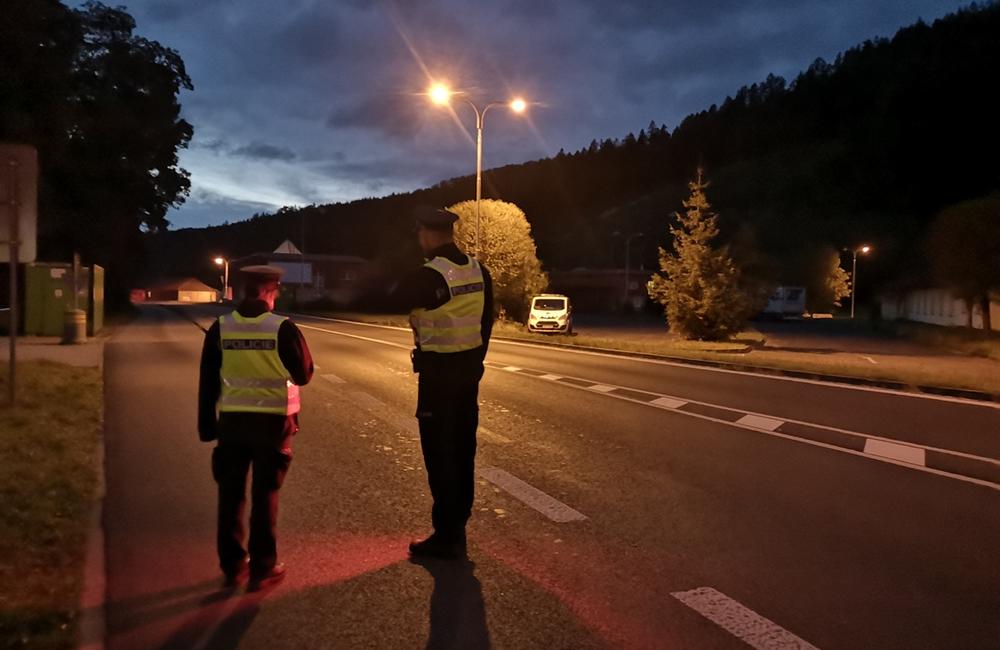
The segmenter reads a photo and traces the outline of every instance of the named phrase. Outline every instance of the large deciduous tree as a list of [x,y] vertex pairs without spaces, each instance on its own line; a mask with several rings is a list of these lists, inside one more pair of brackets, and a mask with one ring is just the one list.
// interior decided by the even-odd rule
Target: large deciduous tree
[[966,301],[969,317],[966,325],[972,327],[972,306],[979,305],[983,318],[983,328],[988,331],[991,327],[990,308],[991,293],[1000,292],[1000,194],[963,202],[945,209],[937,216],[929,231],[926,246],[932,269],[938,281],[952,289],[955,294]]
[[650,296],[664,305],[670,330],[687,338],[706,340],[720,340],[737,333],[746,321],[752,302],[740,284],[740,274],[726,248],[713,248],[712,241],[718,234],[717,215],[711,211],[705,192],[707,185],[699,168],[697,179],[689,183],[691,195],[683,203],[684,211],[675,213],[677,224],[669,227],[673,238],[672,251],[659,248],[661,272],[653,276],[648,285]]
[[823,244],[813,245],[803,244],[801,253],[791,256],[788,272],[792,282],[803,286],[806,290],[806,309],[811,312],[825,312],[841,306],[841,300],[850,295],[850,274],[841,267],[840,253],[832,246]]
[[180,116],[179,91],[193,88],[178,52],[135,34],[135,20],[122,8],[110,8],[94,1],[73,10],[54,0],[20,0],[7,9],[0,30],[0,141],[28,143],[38,147],[41,172],[39,191],[39,250],[44,260],[67,260],[74,250],[82,253],[85,261],[107,266],[110,297],[127,287],[141,260],[141,232],[166,229],[166,209],[181,204],[189,192],[189,174],[178,165],[177,149],[187,146],[193,130]]
[[[529,223],[523,211],[513,203],[489,199],[481,201],[481,230],[479,250],[477,256],[487,267],[492,276],[496,309],[503,308],[507,315],[515,320],[524,321],[527,315],[530,298],[545,289],[548,283],[547,275],[542,271]],[[463,250],[473,251],[476,237],[476,201],[465,201],[447,208],[460,216],[456,226],[456,240]]]

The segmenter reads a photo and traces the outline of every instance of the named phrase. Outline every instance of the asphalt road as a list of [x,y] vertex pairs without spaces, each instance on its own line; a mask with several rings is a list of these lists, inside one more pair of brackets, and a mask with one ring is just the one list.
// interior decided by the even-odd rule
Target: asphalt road
[[198,442],[195,428],[197,365],[202,333],[189,319],[208,324],[213,308],[148,305],[139,320],[115,334],[106,348],[108,647],[115,648],[739,648],[1000,648],[1000,478],[992,477],[1000,456],[1000,409],[989,406],[494,342],[482,386],[478,492],[470,529],[470,562],[415,565],[406,560],[406,541],[427,532],[430,504],[413,415],[416,383],[408,362],[409,334],[399,330],[300,318],[319,370],[303,394],[302,428],[282,498],[280,552],[290,571],[284,583],[258,594],[221,590],[214,554],[214,489],[209,470],[210,446]]

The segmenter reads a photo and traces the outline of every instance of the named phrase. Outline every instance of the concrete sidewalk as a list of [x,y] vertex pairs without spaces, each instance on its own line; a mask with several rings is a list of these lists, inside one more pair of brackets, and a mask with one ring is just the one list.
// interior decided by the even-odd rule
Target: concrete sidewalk
[[[73,345],[61,345],[59,337],[41,337],[30,336],[16,338],[16,357],[18,361],[47,360],[74,366],[102,368],[103,364],[103,353],[106,336],[100,336],[88,339],[86,343]],[[3,337],[0,341],[0,362],[8,362],[10,337]]]

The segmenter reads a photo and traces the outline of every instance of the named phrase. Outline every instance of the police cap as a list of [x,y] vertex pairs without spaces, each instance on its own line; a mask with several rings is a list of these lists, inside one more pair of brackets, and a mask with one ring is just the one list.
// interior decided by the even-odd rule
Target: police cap
[[414,215],[417,225],[431,230],[450,231],[455,221],[459,220],[459,216],[455,213],[445,209],[427,206],[422,206],[414,209]]

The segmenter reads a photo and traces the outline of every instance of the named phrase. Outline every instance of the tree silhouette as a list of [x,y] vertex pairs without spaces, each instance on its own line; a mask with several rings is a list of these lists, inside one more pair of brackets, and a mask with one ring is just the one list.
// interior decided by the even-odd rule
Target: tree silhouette
[[53,0],[25,0],[15,3],[0,25],[0,140],[30,143],[38,148],[41,171],[39,203],[39,248],[42,259],[67,260],[75,250],[82,253],[86,262],[107,266],[109,301],[121,296],[140,261],[142,231],[156,232],[167,228],[166,209],[181,204],[189,191],[188,173],[178,166],[177,149],[187,146],[193,128],[179,116],[178,92],[193,88],[177,52],[135,34],[135,20],[121,8],[110,8],[92,1],[72,10]]
[[983,330],[991,330],[990,305],[991,294],[1000,292],[1000,194],[961,203],[943,210],[936,219],[930,230],[926,245],[936,278],[967,302],[968,310],[967,326],[972,327],[972,305],[979,305],[983,318]]

